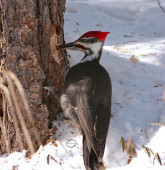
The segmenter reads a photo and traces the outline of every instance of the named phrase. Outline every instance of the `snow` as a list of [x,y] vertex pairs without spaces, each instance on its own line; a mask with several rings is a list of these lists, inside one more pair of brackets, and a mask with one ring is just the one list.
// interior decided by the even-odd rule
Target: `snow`
[[[70,42],[75,40],[87,31],[99,30],[112,32],[107,37],[104,45],[101,63],[106,69],[111,76],[113,92],[112,97],[112,115],[107,140],[104,158],[104,163],[107,170],[130,170],[134,169],[153,170],[165,170],[165,127],[153,125],[150,123],[159,122],[165,122],[165,103],[163,100],[163,96],[165,85],[164,72],[165,74],[165,23],[164,21],[165,15],[158,6],[157,0],[67,0],[65,18],[65,41]],[[71,169],[84,169],[82,153],[82,138],[77,129],[63,119],[60,115],[58,120],[53,123],[58,129],[54,135],[56,141],[43,146],[30,158],[26,158],[26,150],[21,153],[15,152],[8,156],[4,155],[0,157],[0,170],[8,170],[15,166],[18,170],[27,169],[43,170],[62,169],[68,170]],[[122,135],[127,142],[131,137],[136,145],[137,156],[127,165],[128,155],[122,152],[120,141]],[[79,62],[82,58],[84,54],[80,53],[80,57],[77,57],[77,52],[68,51],[70,64],[71,66]],[[156,159],[153,166],[153,155],[149,158],[142,146],[150,148],[155,154],[158,153],[161,159],[162,167]],[[165,2],[161,1],[162,4],[165,8]]]

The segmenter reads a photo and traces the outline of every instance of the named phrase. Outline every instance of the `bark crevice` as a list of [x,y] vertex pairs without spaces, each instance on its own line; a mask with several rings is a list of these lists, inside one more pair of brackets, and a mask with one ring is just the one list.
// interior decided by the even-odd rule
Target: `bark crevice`
[[38,36],[39,52],[39,56],[38,58],[39,62],[44,69],[45,72],[46,70],[45,65],[47,64],[44,64],[43,51],[43,19],[42,15],[43,11],[42,1],[38,0],[36,0],[37,12],[38,28]]

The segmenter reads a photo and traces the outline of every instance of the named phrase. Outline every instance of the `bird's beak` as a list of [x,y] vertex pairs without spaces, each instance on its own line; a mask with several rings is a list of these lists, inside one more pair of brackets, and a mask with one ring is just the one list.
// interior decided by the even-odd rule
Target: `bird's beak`
[[76,42],[70,42],[72,43],[63,44],[56,47],[57,50],[62,50],[69,49],[74,50],[76,46]]

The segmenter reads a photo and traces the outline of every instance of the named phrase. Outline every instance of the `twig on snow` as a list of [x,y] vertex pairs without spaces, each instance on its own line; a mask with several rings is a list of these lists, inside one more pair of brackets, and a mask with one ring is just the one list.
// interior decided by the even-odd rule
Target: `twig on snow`
[[165,10],[161,4],[160,5],[160,0],[157,0],[159,6],[164,13],[165,13]]

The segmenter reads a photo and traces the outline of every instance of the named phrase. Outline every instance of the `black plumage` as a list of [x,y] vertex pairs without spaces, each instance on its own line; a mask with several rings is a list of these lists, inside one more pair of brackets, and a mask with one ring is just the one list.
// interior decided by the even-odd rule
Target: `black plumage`
[[99,163],[102,159],[104,151],[109,124],[111,112],[111,81],[109,75],[105,69],[96,61],[85,61],[87,62],[80,63],[70,68],[66,76],[65,81],[65,92],[67,96],[67,100],[69,101],[67,109],[70,109],[68,115],[72,120],[78,124],[82,130],[83,138],[83,154],[85,166],[93,170],[97,168],[98,170]]
[[[103,158],[106,141],[107,134],[108,132],[111,113],[111,96],[112,92],[111,81],[109,75],[103,66],[100,65],[99,61],[101,54],[102,50],[103,42],[98,38],[96,42],[91,42],[94,43],[100,42],[100,48],[98,45],[98,51],[90,49],[93,53],[88,53],[87,57],[94,54],[97,54],[95,58],[90,61],[85,61],[78,64],[70,68],[66,75],[65,80],[64,89],[64,93],[61,98],[61,105],[66,114],[73,122],[77,124],[82,133],[83,137],[83,157],[85,166],[87,170],[95,170],[99,169],[102,164],[102,158]],[[80,48],[84,50],[86,55],[90,48],[86,48],[87,46],[82,47],[82,41],[81,43],[81,47],[77,40],[77,42],[69,43],[68,47],[71,48],[73,43],[74,48]],[[66,48],[68,44],[57,47],[59,48],[57,49]],[[83,37],[85,39],[85,43],[87,43],[87,39]],[[80,40],[83,38],[81,36]]]

